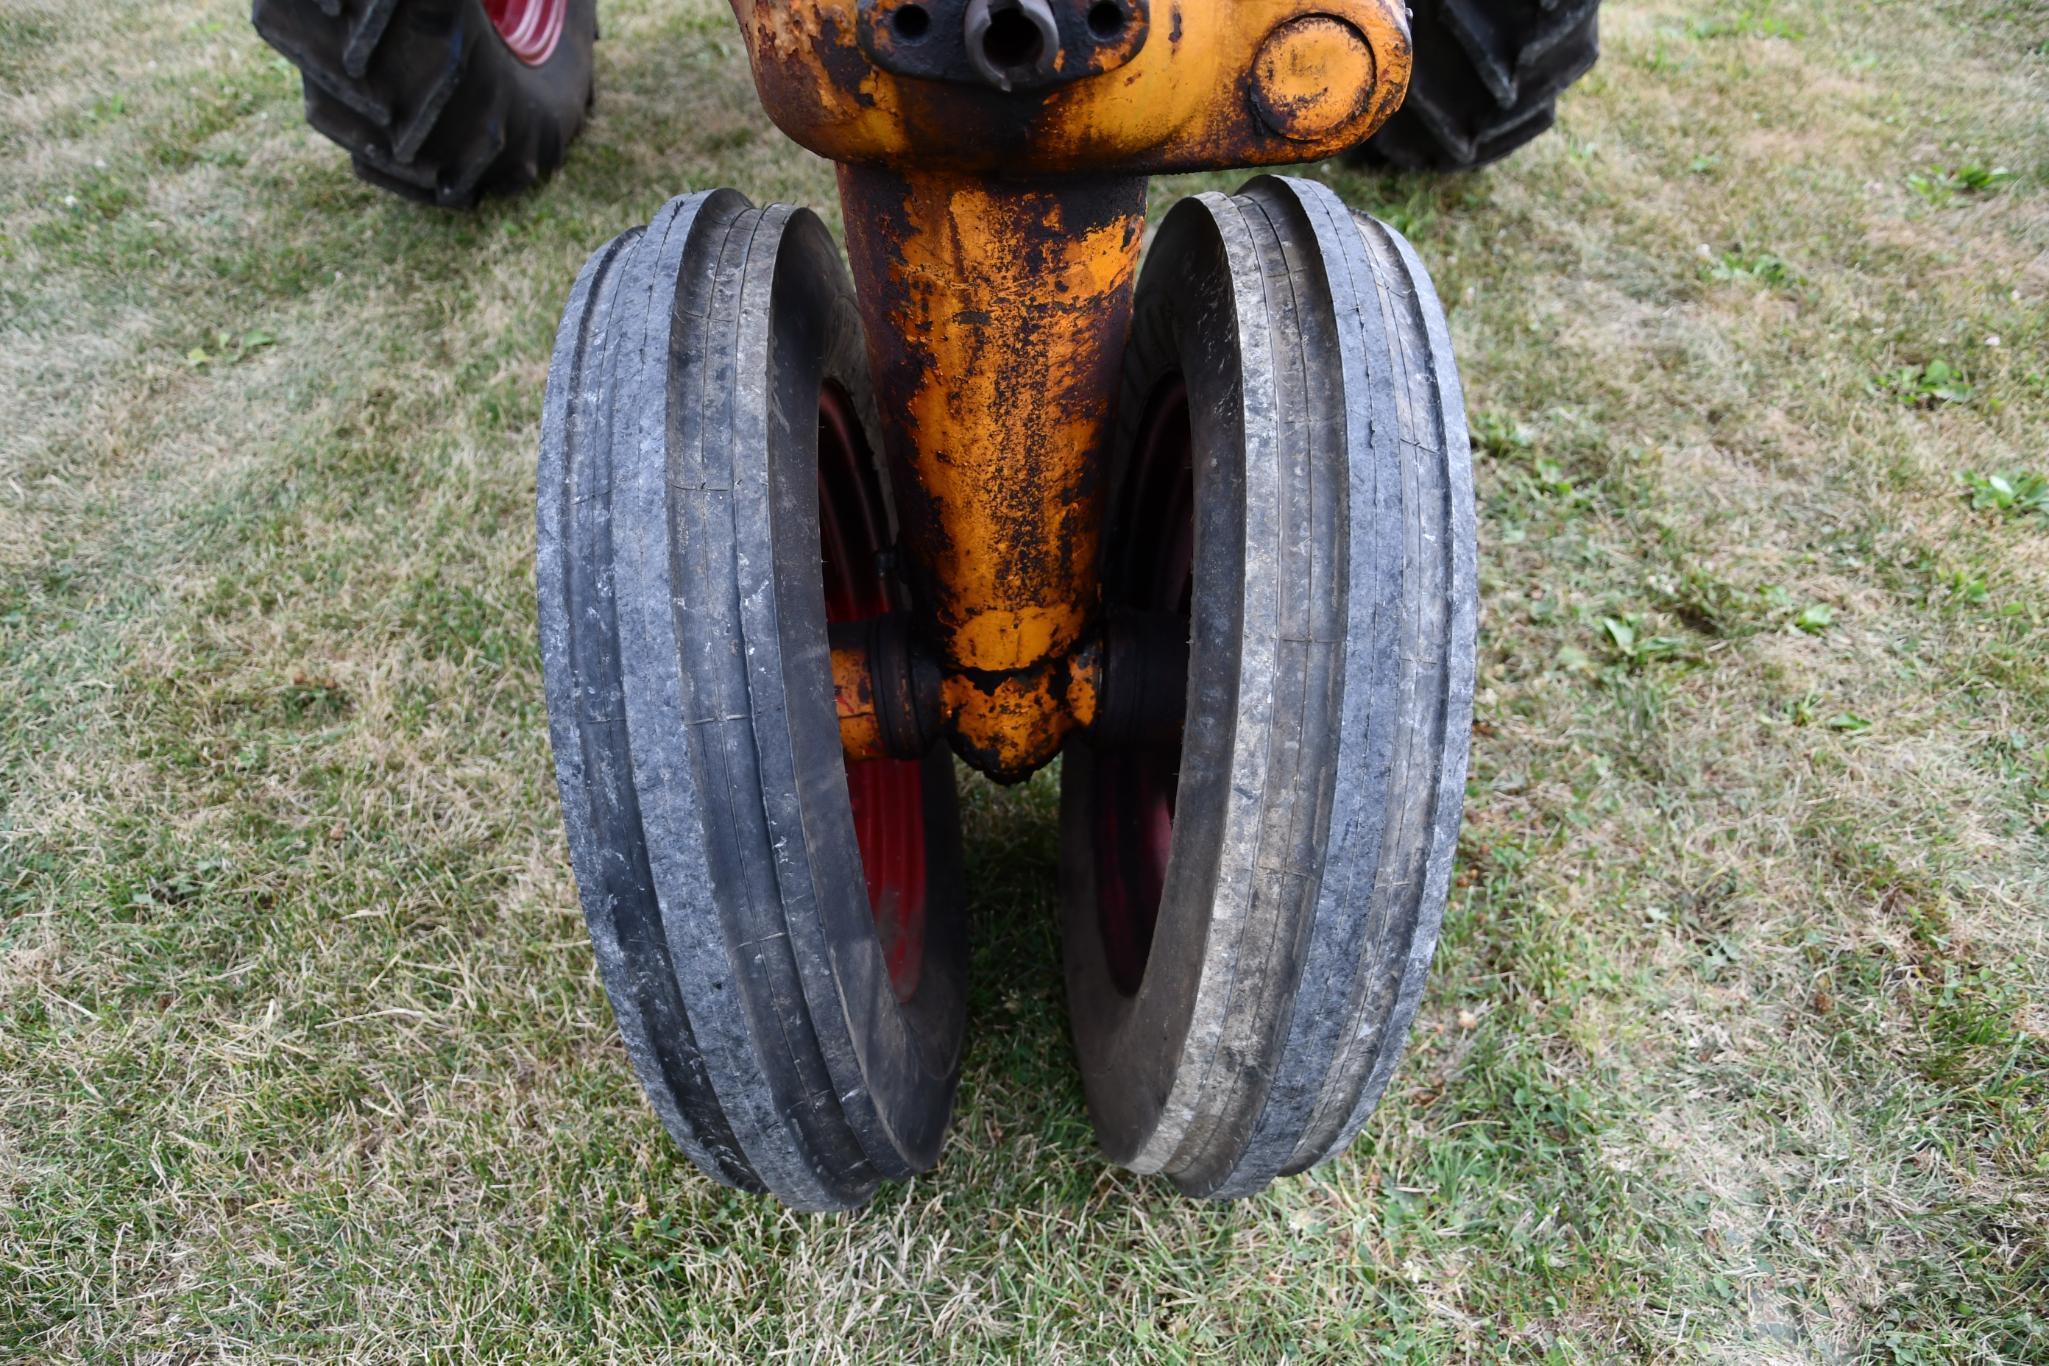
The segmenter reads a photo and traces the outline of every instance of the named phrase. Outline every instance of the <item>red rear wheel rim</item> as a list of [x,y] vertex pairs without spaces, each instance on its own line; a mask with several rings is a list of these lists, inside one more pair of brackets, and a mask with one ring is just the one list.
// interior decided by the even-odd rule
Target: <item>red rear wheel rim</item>
[[568,0],[483,0],[488,17],[509,50],[523,63],[537,67],[546,62],[559,42],[564,27]]
[[[1104,748],[1094,755],[1094,851],[1099,929],[1112,981],[1123,994],[1134,995],[1144,977],[1169,861],[1181,751],[1177,744]],[[1105,559],[1104,589],[1107,602],[1149,612],[1177,613],[1186,621],[1191,605],[1194,539],[1192,437],[1185,382],[1176,375],[1158,385],[1147,407],[1117,519],[1105,542],[1114,549]]]
[[[916,993],[923,962],[927,898],[923,762],[880,759],[845,763],[847,783],[868,896],[894,994],[903,1002]],[[896,606],[882,560],[889,547],[887,516],[873,462],[846,394],[829,384],[820,397],[819,464],[820,522],[827,615],[829,623],[860,620],[890,613]]]

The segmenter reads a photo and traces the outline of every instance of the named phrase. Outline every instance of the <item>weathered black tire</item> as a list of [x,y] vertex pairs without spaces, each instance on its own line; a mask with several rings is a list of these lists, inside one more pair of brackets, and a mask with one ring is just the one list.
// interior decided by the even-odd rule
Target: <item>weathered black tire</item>
[[1417,171],[1451,171],[1479,167],[1506,156],[1553,126],[1558,95],[1588,72],[1598,60],[1598,0],[1410,0],[1415,65],[1405,104],[1359,152],[1364,161]]
[[568,0],[561,37],[545,60],[532,66],[514,55],[492,24],[481,0],[253,0],[252,19],[258,33],[301,71],[308,124],[349,152],[360,178],[409,198],[450,208],[471,208],[481,196],[521,190],[558,168],[592,101],[596,0]]
[[562,322],[548,384],[539,475],[537,594],[551,733],[572,860],[600,967],[626,1046],[652,1104],[685,1154],[715,1179],[808,1209],[846,1208],[936,1162],[957,1077],[964,1016],[965,942],[959,836],[950,757],[939,750],[922,767],[923,875],[930,890],[922,972],[903,1000],[893,988],[867,897],[833,704],[821,573],[817,404],[829,384],[865,403],[865,364],[852,286],[825,229],[812,214],[716,191],[685,196],[593,255],[578,280]]
[[[1462,807],[1475,663],[1475,516],[1463,406],[1441,311],[1425,271],[1398,233],[1350,213],[1324,186],[1269,176],[1232,198],[1209,193],[1179,204],[1162,225],[1142,275],[1109,478],[1106,557],[1135,536],[1167,544],[1150,521],[1193,506],[1190,677],[1170,843],[1139,970],[1120,974],[1109,911],[1123,856],[1106,843],[1128,818],[1099,800],[1128,753],[1071,743],[1062,771],[1064,937],[1071,1019],[1092,1116],[1106,1156],[1136,1171],[1164,1173],[1190,1195],[1239,1197],[1342,1152],[1373,1108],[1401,1051],[1437,937]],[[1163,394],[1186,392],[1192,499],[1165,496],[1134,473]],[[1112,565],[1104,580],[1115,611],[1123,575]]]

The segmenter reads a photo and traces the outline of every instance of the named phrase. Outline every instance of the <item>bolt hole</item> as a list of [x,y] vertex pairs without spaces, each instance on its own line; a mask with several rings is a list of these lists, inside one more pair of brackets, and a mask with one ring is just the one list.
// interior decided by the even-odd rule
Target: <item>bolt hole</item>
[[931,26],[930,14],[922,4],[911,3],[900,6],[894,13],[891,20],[892,26],[899,37],[907,41],[918,41],[927,35]]
[[1125,12],[1122,6],[1112,0],[1101,0],[1088,10],[1087,23],[1092,33],[1101,40],[1113,38],[1123,31],[1126,20]]
[[983,37],[983,51],[992,65],[1000,70],[1028,68],[1036,64],[1043,49],[1043,39],[1037,27],[1020,9],[1010,9],[994,14]]

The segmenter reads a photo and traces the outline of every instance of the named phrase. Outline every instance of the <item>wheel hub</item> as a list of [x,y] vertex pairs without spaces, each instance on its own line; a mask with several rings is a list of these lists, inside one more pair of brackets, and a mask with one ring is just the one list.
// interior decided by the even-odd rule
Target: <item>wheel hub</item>
[[[1174,810],[1181,758],[1179,733],[1164,741],[1107,746],[1098,753],[1095,769],[1096,865],[1099,928],[1112,979],[1125,995],[1136,993],[1148,960],[1172,843]],[[1113,531],[1112,552],[1105,563],[1105,596],[1113,603],[1173,617],[1185,642],[1192,584],[1194,484],[1186,383],[1175,375],[1151,398],[1134,456],[1132,517]]]
[[507,46],[519,60],[531,66],[543,65],[554,52],[563,32],[568,0],[484,0],[486,12],[493,26]]
[[[914,996],[922,969],[926,900],[923,764],[915,758],[846,759],[846,777],[869,902],[883,948],[892,988],[900,1002]],[[857,418],[843,390],[828,384],[820,395],[819,456],[820,525],[828,625],[856,622],[888,614],[895,608],[885,562],[889,539],[887,520]]]

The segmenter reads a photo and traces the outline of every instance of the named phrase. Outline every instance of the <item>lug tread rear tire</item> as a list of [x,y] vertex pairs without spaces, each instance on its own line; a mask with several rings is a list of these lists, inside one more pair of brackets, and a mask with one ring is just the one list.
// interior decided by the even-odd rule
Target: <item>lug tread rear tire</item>
[[402,196],[448,208],[471,208],[481,196],[524,189],[558,167],[582,123],[591,98],[596,0],[569,0],[561,37],[545,62],[530,66],[516,57],[497,34],[480,0],[253,0],[252,21],[259,34],[301,71],[308,124],[349,152],[360,178]]
[[1598,58],[1598,0],[1411,0],[1414,69],[1406,103],[1361,150],[1366,161],[1414,171],[1447,171],[1476,168],[1507,156],[1553,126],[1557,98],[1594,66]]

